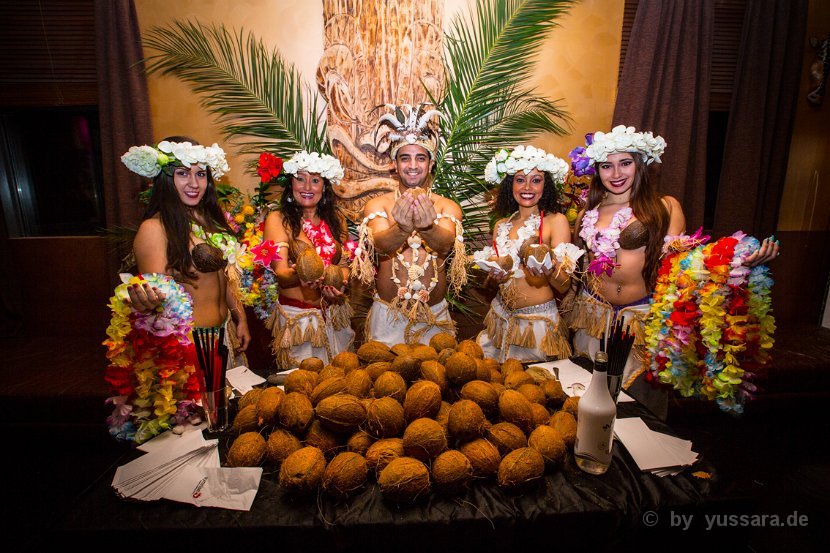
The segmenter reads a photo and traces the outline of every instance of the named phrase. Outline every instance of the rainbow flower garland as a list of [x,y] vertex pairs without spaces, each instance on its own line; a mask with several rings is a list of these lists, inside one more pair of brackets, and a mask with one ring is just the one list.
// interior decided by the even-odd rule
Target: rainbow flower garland
[[[110,363],[105,372],[105,378],[116,394],[106,401],[115,407],[107,420],[111,434],[120,440],[141,443],[195,415],[200,392],[196,369],[195,353],[190,335],[192,327],[192,300],[184,288],[167,275],[152,273],[122,278],[127,281],[118,286],[108,304],[113,314],[107,332],[108,337],[103,343],[108,349],[106,356]],[[127,287],[132,284],[142,284],[146,282],[166,295],[165,303],[152,313],[135,312],[124,300],[128,298]]]
[[766,266],[747,267],[744,260],[760,247],[758,240],[739,232],[710,244],[699,245],[688,251],[671,253],[664,258],[660,268],[646,326],[646,343],[648,350],[648,379],[671,385],[686,397],[694,396],[716,401],[723,410],[739,413],[756,388],[752,381],[768,360],[775,326],[771,311],[770,289],[773,283]]

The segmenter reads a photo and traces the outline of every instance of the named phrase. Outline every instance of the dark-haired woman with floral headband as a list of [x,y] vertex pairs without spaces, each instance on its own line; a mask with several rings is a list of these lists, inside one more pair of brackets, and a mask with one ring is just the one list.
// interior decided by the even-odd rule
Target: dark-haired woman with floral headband
[[[345,286],[349,276],[348,264],[348,252],[344,250],[349,235],[345,219],[336,204],[336,198],[332,186],[342,179],[344,172],[338,160],[330,155],[300,151],[283,164],[283,171],[291,176],[282,193],[279,209],[270,213],[266,218],[263,238],[274,242],[279,249],[280,259],[272,263],[280,289],[278,304],[267,324],[272,332],[273,340],[272,347],[279,370],[295,367],[305,358],[316,357],[327,363],[338,353],[352,348],[354,333],[351,327],[351,309],[345,295]],[[304,248],[311,248],[319,255],[324,267],[336,266],[340,268],[342,279],[337,285],[325,284],[322,278],[311,281],[303,281],[296,267],[298,255]]]

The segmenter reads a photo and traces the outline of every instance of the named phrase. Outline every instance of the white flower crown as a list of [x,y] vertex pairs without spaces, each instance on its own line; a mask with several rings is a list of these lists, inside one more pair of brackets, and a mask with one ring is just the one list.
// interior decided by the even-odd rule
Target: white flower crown
[[569,167],[567,162],[538,148],[520,145],[509,153],[504,149],[498,150],[493,158],[485,168],[484,177],[486,182],[497,185],[508,175],[512,175],[520,171],[527,173],[534,169],[550,174],[555,184],[560,185],[564,182]]
[[664,153],[667,143],[661,136],[653,136],[652,132],[636,132],[634,127],[621,125],[613,128],[610,133],[596,132],[593,136],[593,141],[586,149],[586,154],[590,159],[592,164],[606,161],[608,154],[624,152],[636,152],[641,154],[643,161],[647,164],[654,162],[661,163],[660,156]]
[[305,172],[318,174],[327,179],[333,184],[338,184],[344,175],[344,171],[338,159],[328,154],[322,154],[315,152],[309,153],[303,150],[293,155],[283,166],[283,171],[296,177],[298,173]]
[[163,170],[177,166],[189,167],[195,164],[203,169],[210,167],[214,179],[219,179],[230,170],[226,159],[224,150],[215,143],[211,146],[195,145],[189,142],[178,143],[167,141],[161,141],[156,147],[145,145],[131,147],[125,154],[121,156],[121,160],[129,170],[145,178],[154,178]]

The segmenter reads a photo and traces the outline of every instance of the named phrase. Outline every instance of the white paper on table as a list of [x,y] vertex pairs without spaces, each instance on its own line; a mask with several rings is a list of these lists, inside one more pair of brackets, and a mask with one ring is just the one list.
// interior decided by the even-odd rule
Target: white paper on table
[[226,377],[231,386],[241,394],[243,395],[249,391],[255,386],[267,381],[249,369],[245,366],[239,366],[227,371]]
[[[589,385],[593,374],[568,359],[564,359],[554,361],[531,365],[533,367],[537,367],[545,369],[553,376],[557,375],[564,391],[568,396],[582,395]],[[623,391],[620,391],[617,402],[631,402],[635,400]]]
[[651,430],[640,417],[619,419],[615,422],[614,431],[617,438],[629,452],[641,470],[663,473],[676,473],[678,468],[690,465],[696,461],[698,456],[692,449],[692,442]]
[[187,466],[179,474],[176,479],[165,491],[164,497],[171,500],[195,505],[201,507],[217,507],[236,510],[249,511],[257,493],[263,471],[261,467],[246,467],[232,468]]
[[162,433],[152,439],[137,446],[138,450],[149,453],[168,446],[169,442],[174,442],[178,440],[182,440],[184,436],[192,432],[198,432],[201,436],[201,431],[207,428],[207,422],[204,421],[197,425],[188,424],[184,426],[184,430],[182,434],[176,434],[169,430]]

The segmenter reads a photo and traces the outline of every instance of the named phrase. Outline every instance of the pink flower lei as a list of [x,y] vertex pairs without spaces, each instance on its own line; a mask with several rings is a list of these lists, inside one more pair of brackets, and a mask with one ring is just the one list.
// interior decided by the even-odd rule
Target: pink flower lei
[[615,267],[616,251],[620,246],[618,241],[621,232],[628,224],[633,215],[632,209],[628,207],[622,208],[615,213],[609,226],[605,229],[597,230],[595,226],[599,216],[597,207],[585,212],[582,222],[582,228],[579,234],[593,254],[595,258],[590,262],[588,270],[598,276],[604,273],[610,277]]
[[302,224],[302,229],[323,261],[325,267],[332,265],[332,261],[336,252],[336,244],[329,226],[322,218],[320,222],[316,227],[309,219],[303,219]]

